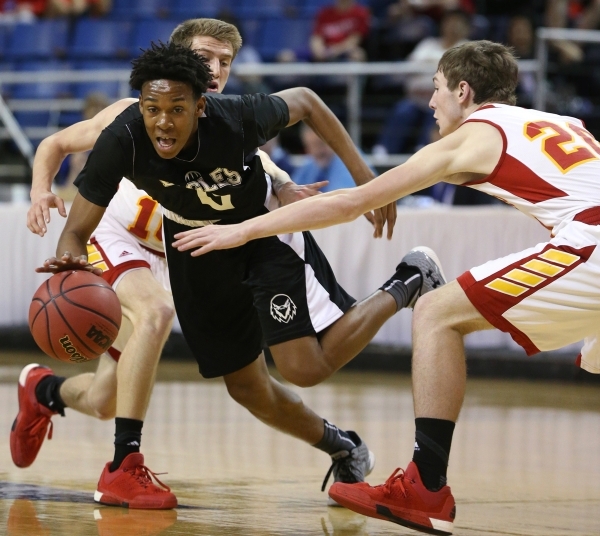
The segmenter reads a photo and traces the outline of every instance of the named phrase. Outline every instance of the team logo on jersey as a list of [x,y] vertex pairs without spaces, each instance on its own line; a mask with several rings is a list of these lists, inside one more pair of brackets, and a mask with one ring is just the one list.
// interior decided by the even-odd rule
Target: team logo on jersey
[[174,185],[174,183],[172,183],[162,180],[160,180],[161,184],[165,187],[175,186]]
[[195,189],[202,188],[203,179],[202,174],[198,171],[190,171],[185,174],[186,188]]
[[119,256],[120,257],[129,256],[127,255],[132,255],[132,253],[127,251],[123,251]]
[[297,310],[296,306],[290,297],[284,294],[277,294],[271,299],[270,306],[270,313],[273,318],[279,322],[287,323],[294,318]]

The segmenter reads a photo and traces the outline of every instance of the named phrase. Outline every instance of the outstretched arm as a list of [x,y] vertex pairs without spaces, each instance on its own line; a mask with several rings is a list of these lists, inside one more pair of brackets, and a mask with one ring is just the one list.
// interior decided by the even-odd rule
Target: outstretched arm
[[50,208],[57,208],[61,216],[66,217],[66,213],[63,200],[51,192],[51,186],[54,178],[58,172],[61,164],[67,155],[90,150],[103,130],[120,114],[137,99],[123,99],[107,107],[91,119],[77,123],[44,139],[38,147],[34,160],[31,193],[31,206],[27,215],[27,225],[30,231],[43,237],[46,232],[46,226],[50,221]]
[[[275,94],[285,101],[288,106],[290,117],[289,126],[301,120],[305,122],[335,151],[342,160],[351,174],[356,184],[360,186],[373,179],[374,174],[362,157],[344,127],[334,114],[312,90],[305,88],[292,88]],[[396,219],[396,201],[382,208],[378,207],[373,214],[365,213],[366,218],[374,225],[374,237],[379,238],[383,233],[383,227],[387,222],[387,239],[391,238]]]
[[327,185],[329,181],[322,181],[307,185],[298,185],[290,178],[289,174],[280,168],[275,164],[267,153],[259,149],[258,154],[261,159],[264,171],[271,177],[274,192],[282,206],[307,198],[320,193],[319,190]]
[[364,213],[395,201],[400,198],[444,180],[458,184],[488,175],[492,172],[502,153],[503,144],[501,136],[495,128],[483,123],[469,123],[441,140],[423,148],[402,165],[392,169],[360,187],[329,192],[280,209],[235,225],[213,225],[188,231],[175,235],[176,241],[172,245],[181,251],[194,250],[191,255],[196,256],[207,253],[215,249],[224,249],[239,246],[251,240],[274,235],[322,228],[354,220]]

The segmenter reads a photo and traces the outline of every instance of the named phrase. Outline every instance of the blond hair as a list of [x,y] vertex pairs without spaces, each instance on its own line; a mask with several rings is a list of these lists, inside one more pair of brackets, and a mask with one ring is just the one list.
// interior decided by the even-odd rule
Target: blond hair
[[170,42],[190,48],[195,37],[204,36],[213,38],[231,45],[234,59],[242,45],[242,38],[237,28],[231,24],[217,19],[201,18],[187,20],[179,24],[173,31],[170,37]]

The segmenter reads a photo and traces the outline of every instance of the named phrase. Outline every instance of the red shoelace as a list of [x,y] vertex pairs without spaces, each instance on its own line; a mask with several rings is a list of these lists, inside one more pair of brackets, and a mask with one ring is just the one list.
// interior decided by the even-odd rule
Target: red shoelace
[[158,484],[168,492],[171,491],[170,487],[163,483],[156,475],[167,473],[155,473],[148,468],[144,465],[139,465],[134,468],[128,471],[132,473],[133,475],[143,487],[147,487],[153,484],[152,479],[154,478]]
[[29,432],[31,436],[32,435],[38,435],[42,428],[49,422],[48,440],[52,439],[53,429],[53,424],[51,420],[46,418],[38,418],[33,421],[25,430]]
[[407,498],[407,491],[404,482],[405,474],[404,469],[398,467],[386,481],[385,483],[376,487],[382,487],[387,495],[391,495],[393,490],[394,485],[398,485],[403,496]]

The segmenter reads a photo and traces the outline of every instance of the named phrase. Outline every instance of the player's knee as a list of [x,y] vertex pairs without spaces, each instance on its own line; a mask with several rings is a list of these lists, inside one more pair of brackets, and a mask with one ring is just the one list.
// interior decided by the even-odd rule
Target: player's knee
[[413,327],[416,329],[430,329],[437,327],[446,322],[449,317],[449,312],[442,301],[436,298],[436,293],[432,292],[419,297],[415,305],[413,316]]
[[302,362],[295,360],[290,360],[282,365],[278,365],[278,370],[285,380],[299,387],[305,388],[314,386],[320,383],[330,375],[329,371],[325,370],[321,367],[314,368],[307,365],[306,361]]
[[97,400],[92,402],[92,406],[94,413],[95,417],[100,420],[111,420],[115,418],[116,414],[116,401],[111,399],[112,400]]
[[158,335],[170,330],[175,316],[175,309],[171,300],[165,299],[159,297],[144,306],[144,310],[136,314],[138,327],[142,327],[147,328],[150,332]]
[[237,403],[250,410],[256,405],[260,403],[264,397],[268,395],[268,391],[265,386],[261,385],[260,383],[243,381],[241,382],[230,381],[225,383],[229,394]]

